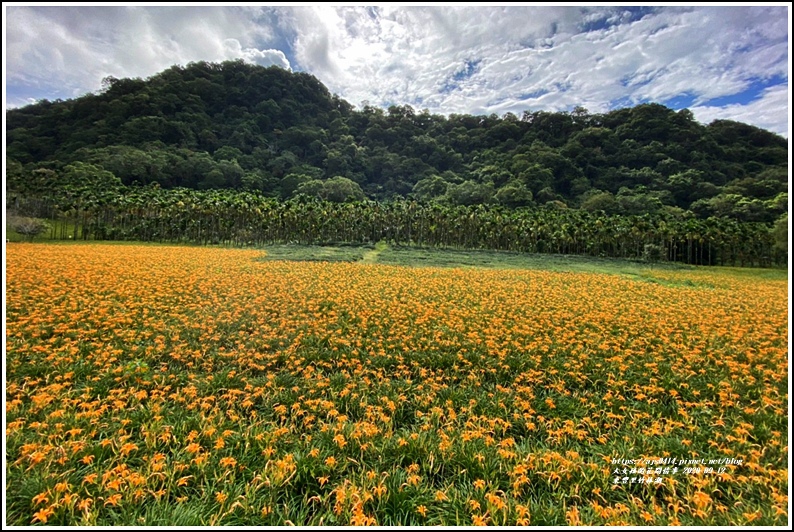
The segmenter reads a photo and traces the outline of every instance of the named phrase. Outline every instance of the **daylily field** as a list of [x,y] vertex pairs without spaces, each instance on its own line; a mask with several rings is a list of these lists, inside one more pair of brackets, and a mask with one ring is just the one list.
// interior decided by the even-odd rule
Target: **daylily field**
[[441,268],[352,263],[261,261],[264,251],[144,245],[7,244],[6,273],[6,524],[115,525],[438,525],[669,525],[786,525],[788,518],[788,289],[786,279],[749,270],[710,268],[654,270],[650,281],[609,274],[512,269]]

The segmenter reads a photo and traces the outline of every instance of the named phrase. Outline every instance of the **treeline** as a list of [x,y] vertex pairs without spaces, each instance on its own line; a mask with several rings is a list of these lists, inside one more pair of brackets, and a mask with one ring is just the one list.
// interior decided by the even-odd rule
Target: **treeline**
[[14,208],[61,222],[52,226],[51,238],[153,241],[157,242],[254,246],[277,243],[324,244],[370,244],[385,240],[398,245],[463,249],[481,249],[678,261],[694,264],[751,266],[772,266],[786,263],[785,236],[781,242],[767,224],[756,222],[739,222],[727,218],[689,219],[672,218],[663,214],[613,215],[550,206],[515,209],[489,205],[457,206],[411,201],[383,202],[365,201],[341,203],[322,201],[304,196],[284,202],[247,192],[176,189],[167,190],[156,187],[138,187],[119,194],[100,195],[87,200],[77,195],[67,198],[9,198]]
[[786,212],[788,187],[788,143],[782,137],[749,125],[722,120],[703,126],[688,110],[674,111],[659,104],[646,104],[596,115],[580,107],[570,112],[525,111],[521,116],[436,115],[404,105],[382,109],[365,104],[359,110],[330,92],[314,76],[234,61],[217,64],[204,62],[172,67],[145,80],[106,78],[103,91],[67,101],[47,101],[7,111],[7,181],[9,189],[32,197],[43,194],[42,184],[73,191],[87,186],[81,164],[97,169],[111,188],[156,185],[163,189],[228,189],[251,192],[281,200],[309,196],[337,202],[367,199],[379,201],[413,200],[453,207],[478,206],[515,208],[557,206],[606,215],[650,216],[656,219],[726,217],[737,221],[772,223]]

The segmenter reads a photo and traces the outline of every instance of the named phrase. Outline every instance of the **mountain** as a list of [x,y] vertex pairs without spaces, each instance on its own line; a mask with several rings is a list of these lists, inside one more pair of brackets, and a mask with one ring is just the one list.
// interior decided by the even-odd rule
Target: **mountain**
[[403,197],[460,204],[497,203],[513,208],[559,201],[569,207],[625,214],[688,210],[699,216],[721,215],[749,221],[772,221],[787,210],[788,152],[786,139],[753,126],[722,119],[702,126],[687,109],[675,111],[658,104],[646,104],[595,115],[580,107],[569,113],[527,111],[521,116],[434,115],[405,105],[382,109],[367,105],[358,111],[309,74],[251,65],[240,60],[221,63],[198,62],[168,69],[145,80],[105,78],[102,92],[64,101],[43,102],[7,111],[7,185],[21,192],[35,193],[33,171],[52,170],[47,186],[58,186],[79,173],[65,169],[81,161],[113,175],[126,185],[158,183],[161,187],[245,189],[284,198],[301,193],[326,194],[331,178],[348,178],[371,199],[384,200]]

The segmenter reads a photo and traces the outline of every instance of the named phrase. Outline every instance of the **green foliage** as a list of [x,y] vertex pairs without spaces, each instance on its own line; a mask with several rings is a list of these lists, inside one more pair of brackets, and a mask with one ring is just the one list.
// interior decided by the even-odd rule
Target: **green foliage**
[[493,187],[490,183],[486,184],[481,184],[472,180],[468,180],[458,185],[449,185],[447,189],[446,196],[447,200],[454,205],[464,205],[487,204],[491,202],[494,192]]
[[[222,63],[197,62],[168,69],[145,80],[106,78],[103,92],[65,101],[43,102],[7,111],[7,186],[14,191],[44,195],[64,195],[53,189],[72,185],[66,167],[87,162],[114,175],[125,186],[156,184],[163,188],[255,190],[269,196],[292,197],[302,182],[343,175],[358,184],[370,199],[391,201],[409,196],[426,202],[444,197],[455,205],[484,204],[495,201],[508,208],[527,206],[531,200],[542,206],[551,201],[585,205],[585,194],[595,190],[616,196],[617,207],[604,196],[587,204],[588,209],[624,213],[653,213],[665,205],[693,211],[703,219],[716,214],[744,221],[773,222],[783,211],[775,198],[788,192],[788,146],[784,138],[752,126],[722,119],[704,127],[687,110],[675,111],[658,104],[646,104],[595,115],[580,107],[570,113],[526,112],[520,116],[431,115],[406,105],[390,107],[387,111],[365,104],[360,111],[331,93],[315,78],[307,74],[231,61]],[[339,191],[342,196],[359,198],[358,191]],[[620,189],[639,190],[634,194],[619,194]]]
[[12,159],[6,159],[5,182],[8,189],[19,191],[26,189],[27,187],[25,172],[23,166],[19,161]]
[[544,205],[545,208],[555,210],[564,210],[569,208],[566,203],[560,200],[548,200]]
[[546,204],[550,202],[557,201],[562,201],[562,196],[554,191],[552,187],[546,187],[537,192],[535,197],[536,201],[541,204]]
[[788,254],[788,214],[786,213],[776,220],[772,231],[774,239],[774,247],[778,250]]
[[84,209],[108,203],[118,196],[122,190],[122,183],[116,176],[97,165],[77,161],[65,167],[62,174],[59,178],[60,184],[53,192],[59,193],[59,202],[62,209]]
[[619,275],[629,279],[663,284],[670,281],[654,276],[653,271],[689,271],[693,267],[682,264],[656,261],[652,267],[637,261],[621,259],[566,255],[531,254],[501,251],[473,250],[464,251],[449,249],[419,248],[411,246],[363,245],[327,246],[284,244],[269,244],[264,246],[265,256],[259,260],[266,261],[330,262],[352,262],[417,267],[477,268],[500,269],[526,269],[571,272],[582,272]]
[[371,249],[368,247],[344,246],[310,246],[275,244],[266,246],[266,256],[261,260],[270,261],[276,260],[279,261],[284,260],[318,262],[352,262],[361,261],[366,253]]
[[585,199],[581,202],[581,208],[586,211],[593,212],[601,211],[607,214],[615,214],[619,211],[620,207],[615,197],[612,193],[593,190],[591,194],[586,195]]
[[276,186],[277,180],[263,170],[253,170],[245,173],[241,179],[241,188],[245,190],[264,192],[275,195]]
[[366,197],[358,184],[347,178],[341,176],[337,176],[327,180],[311,180],[301,183],[296,190],[296,195],[304,195],[336,203],[342,203],[352,201],[363,201]]
[[663,206],[659,198],[643,189],[633,190],[623,187],[619,192],[616,198],[619,207],[618,212],[625,214],[639,215],[645,213],[654,214]]
[[510,208],[523,207],[533,205],[533,196],[531,191],[521,181],[512,181],[497,191],[494,197],[498,203]]
[[282,198],[286,198],[290,197],[303,185],[313,180],[312,177],[305,174],[290,173],[282,178],[280,181],[279,191]]
[[8,224],[12,230],[31,241],[37,236],[47,231],[50,227],[49,223],[45,220],[30,217],[18,216],[9,216],[8,220]]
[[695,202],[691,206],[693,211],[700,216],[715,216],[732,218],[743,221],[766,222],[771,222],[787,208],[787,194],[783,193],[770,200],[765,201],[757,198],[750,198],[737,194],[722,193],[714,197],[707,199],[702,199]]
[[417,182],[413,188],[413,194],[418,200],[427,201],[433,200],[441,197],[446,194],[449,184],[443,177],[437,175],[433,175]]
[[300,184],[295,191],[295,195],[303,195],[320,199],[322,199],[325,194],[325,183],[321,180],[317,179],[315,180],[309,180]]
[[663,250],[661,246],[654,244],[649,243],[644,245],[643,250],[643,260],[647,262],[659,262],[662,258]]
[[[406,201],[380,202],[354,201],[364,196],[352,180],[338,177],[324,181],[306,181],[317,187],[314,200],[303,194],[284,203],[257,193],[223,190],[164,189],[154,186],[132,188],[103,202],[92,201],[63,211],[51,200],[11,197],[11,201],[18,203],[20,212],[39,212],[57,221],[60,230],[53,238],[179,242],[203,244],[262,245],[266,243],[322,244],[327,243],[373,244],[383,241],[391,244],[460,249],[486,249],[535,253],[571,254],[641,259],[644,244],[662,244],[666,260],[699,264],[767,265],[784,262],[785,258],[773,252],[774,239],[768,224],[721,218],[698,219],[669,205],[652,215],[608,215],[603,212],[569,208],[560,200],[551,200],[539,208],[508,209],[501,205],[460,205]],[[327,201],[319,200],[328,192]]]
[[337,203],[352,201],[362,201],[366,198],[359,184],[346,177],[340,176],[336,176],[329,179],[325,182],[325,189],[323,199]]

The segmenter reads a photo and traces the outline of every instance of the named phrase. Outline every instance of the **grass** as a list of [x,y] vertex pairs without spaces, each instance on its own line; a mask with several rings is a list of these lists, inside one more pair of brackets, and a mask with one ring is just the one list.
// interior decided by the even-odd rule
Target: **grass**
[[[70,222],[46,220],[50,225],[49,229],[31,239],[25,235],[19,234],[6,223],[6,239],[10,242],[46,242],[50,243],[65,242],[72,242],[74,233],[74,224]],[[62,240],[59,235],[63,229],[65,235],[69,235],[68,240]],[[82,239],[82,230],[78,230],[78,241]]]
[[[694,278],[678,279],[667,274],[678,272],[692,272],[711,269],[677,263],[665,262],[651,263],[621,259],[566,255],[536,254],[481,250],[470,251],[418,248],[402,246],[390,246],[382,241],[373,246],[317,246],[291,245],[271,245],[263,247],[266,254],[262,260],[297,261],[354,262],[413,267],[432,267],[473,269],[536,270],[562,272],[618,275],[634,281],[674,286],[713,288],[707,281],[698,281]],[[763,279],[786,279],[787,272],[778,270],[734,268],[748,276]]]
[[533,269],[555,271],[583,272],[636,275],[649,269],[660,270],[690,270],[694,267],[673,263],[660,262],[652,264],[629,260],[566,255],[536,254],[484,250],[464,251],[459,250],[419,248],[403,246],[390,246],[384,242],[380,242],[373,246],[309,246],[293,244],[285,245],[267,245],[263,248],[266,253],[264,260],[275,260],[345,262],[356,261],[403,266],[420,267],[425,266],[434,267],[521,269]]
[[284,261],[337,262],[354,262],[362,260],[367,252],[375,248],[372,247],[354,246],[314,246],[302,245],[285,244],[281,245],[269,245],[265,247],[266,254],[262,259],[268,261]]

